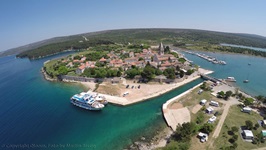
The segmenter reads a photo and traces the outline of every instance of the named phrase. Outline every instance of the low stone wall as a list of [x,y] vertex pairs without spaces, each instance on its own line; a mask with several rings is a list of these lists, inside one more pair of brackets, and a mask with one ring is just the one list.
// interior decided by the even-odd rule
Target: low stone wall
[[58,77],[60,79],[58,80],[70,82],[72,81],[73,82],[95,82],[93,83],[102,82],[118,83],[122,82],[122,79],[120,77],[108,78],[90,78],[86,77],[74,76],[62,75]]

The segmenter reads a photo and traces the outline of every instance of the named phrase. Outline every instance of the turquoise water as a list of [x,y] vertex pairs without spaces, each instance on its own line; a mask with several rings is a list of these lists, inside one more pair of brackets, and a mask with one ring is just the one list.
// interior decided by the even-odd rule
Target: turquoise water
[[[186,53],[184,53],[187,58],[193,61],[193,63],[200,65],[201,67],[215,71],[212,75],[213,76],[219,78],[226,78],[229,76],[234,76],[237,81],[235,86],[239,87],[242,90],[254,96],[261,95],[262,95],[266,96],[266,83],[265,79],[266,69],[266,59],[264,58],[252,56],[240,55],[231,54],[211,53],[205,52],[201,52],[199,53],[204,53],[214,57],[218,58],[218,60],[225,60],[227,63],[227,65],[221,65],[213,64],[197,56]],[[248,78],[249,82],[250,83],[244,83],[242,82]],[[250,63],[252,65],[247,65]]]
[[266,52],[266,49],[264,48],[253,47],[240,45],[230,44],[223,43],[219,45],[225,46],[236,47],[249,49],[258,51],[262,51]]
[[[58,55],[53,57],[32,61],[25,59],[16,59],[12,56],[4,57],[0,58],[0,97],[0,143],[1,149],[16,147],[28,149],[32,148],[37,149],[57,148],[76,149],[97,149],[101,150],[110,149],[122,149],[136,140],[140,139],[141,136],[148,136],[156,130],[165,125],[163,117],[161,113],[161,107],[164,102],[203,81],[200,79],[195,81],[163,95],[141,103],[125,107],[109,105],[102,111],[96,112],[84,110],[71,105],[69,99],[72,95],[82,91],[81,85],[53,82],[49,82],[43,79],[40,69],[44,61],[60,56]],[[236,85],[245,91],[253,95],[265,95],[266,91],[266,83],[263,78],[266,73],[266,59],[257,57],[238,55],[211,53],[207,54],[217,57],[220,60],[226,60],[227,66],[215,65],[194,55],[185,54],[187,57],[204,68],[210,69],[215,71],[214,76],[220,78],[225,78],[229,76],[234,76],[237,80]],[[241,82],[247,78],[251,81],[246,84]]]
[[16,59],[12,56],[4,57],[0,58],[0,97],[0,143],[1,149],[5,149],[14,147],[28,149],[50,149],[54,148],[77,149],[95,149],[99,150],[114,149],[122,149],[142,136],[148,136],[156,130],[165,125],[161,111],[161,107],[164,102],[203,81],[201,79],[197,80],[159,97],[137,104],[125,107],[121,107],[112,105],[108,105],[103,111],[97,112],[89,111],[78,108],[70,104],[69,99],[72,95],[82,91],[81,85],[71,84],[45,81],[40,71],[44,61],[61,55],[55,56],[33,61],[26,59]]

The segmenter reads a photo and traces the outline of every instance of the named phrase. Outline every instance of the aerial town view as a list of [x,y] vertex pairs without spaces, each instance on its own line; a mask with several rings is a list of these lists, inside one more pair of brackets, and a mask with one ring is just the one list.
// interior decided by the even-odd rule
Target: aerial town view
[[1,119],[0,124],[0,149],[31,149],[128,150],[266,150],[266,82],[264,82],[266,71],[266,51],[265,8],[266,2],[260,1],[255,2],[247,1],[223,1],[215,2],[207,0],[204,4],[198,1],[155,1],[151,2],[147,1],[69,1],[12,1],[2,0],[0,4],[1,19],[0,70],[0,89],[1,93],[0,108]]

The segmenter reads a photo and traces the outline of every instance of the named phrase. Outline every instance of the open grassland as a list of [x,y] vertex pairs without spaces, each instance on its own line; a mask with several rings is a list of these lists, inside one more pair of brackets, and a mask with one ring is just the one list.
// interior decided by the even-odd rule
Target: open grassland
[[[245,125],[245,121],[249,120],[253,122],[253,124],[256,124],[258,120],[262,120],[263,118],[258,114],[254,112],[253,112],[250,114],[241,112],[241,108],[237,106],[231,106],[227,117],[222,128],[221,132],[219,136],[215,141],[213,145],[214,147],[215,148],[210,148],[216,150],[220,149],[224,147],[227,147],[232,145],[229,141],[229,140],[231,137],[232,136],[227,133],[231,130],[231,127],[235,126],[239,128]],[[266,147],[266,143],[262,143],[258,145],[252,144],[253,143],[243,141],[239,132],[237,132],[238,138],[236,142],[238,145],[237,150],[248,150],[255,149],[261,147]],[[260,133],[263,128],[261,127],[260,127],[256,130],[252,130],[254,136]]]

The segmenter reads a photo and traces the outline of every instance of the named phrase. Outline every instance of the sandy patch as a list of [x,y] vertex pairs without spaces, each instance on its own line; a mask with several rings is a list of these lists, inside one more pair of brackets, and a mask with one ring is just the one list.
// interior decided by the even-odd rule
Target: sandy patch
[[190,122],[191,119],[189,110],[187,109],[189,108],[183,107],[185,108],[175,109],[168,109],[168,113],[164,113],[165,118],[169,126],[175,131],[178,124],[182,124],[186,122]]
[[89,90],[94,90],[96,86],[96,83],[92,82],[80,82],[84,87],[85,85],[85,89],[86,88]]
[[203,107],[199,104],[197,104],[192,108],[191,112],[194,114],[195,114]]
[[169,106],[167,107],[170,109],[176,109],[183,108],[183,105],[180,103],[174,103]]

